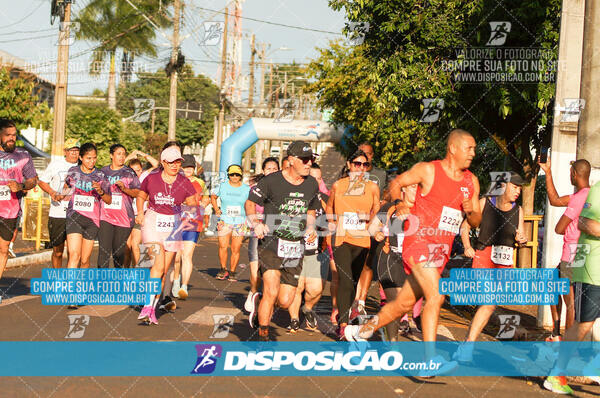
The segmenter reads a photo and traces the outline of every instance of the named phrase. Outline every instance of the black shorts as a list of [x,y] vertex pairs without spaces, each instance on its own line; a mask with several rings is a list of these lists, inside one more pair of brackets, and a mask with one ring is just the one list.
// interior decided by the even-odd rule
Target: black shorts
[[377,266],[378,246],[381,244],[373,237],[371,237],[370,240],[370,248],[369,248],[366,260],[366,265],[372,269],[375,270]]
[[17,228],[18,218],[8,219],[0,217],[0,237],[5,241],[11,241],[14,235],[14,233]]
[[81,234],[85,240],[96,240],[99,228],[92,220],[76,212],[73,212],[72,216],[67,218],[66,223],[66,234]]
[[66,218],[56,218],[50,217],[48,221],[48,225],[50,242],[49,243],[50,247],[56,247],[61,245],[65,242],[66,238]]
[[281,276],[280,283],[297,287],[299,278],[302,271],[303,258],[295,259],[287,259],[278,257],[276,253],[266,248],[259,251],[258,259],[261,275],[265,273],[268,270],[279,270]]
[[383,250],[381,250],[377,262],[377,273],[379,281],[384,289],[393,288],[400,288],[403,286],[407,276],[405,272],[401,253],[396,253],[392,251],[386,254]]
[[599,318],[600,318],[600,286],[593,285],[579,282],[574,282],[575,314],[575,320],[580,323],[587,322],[592,322]]

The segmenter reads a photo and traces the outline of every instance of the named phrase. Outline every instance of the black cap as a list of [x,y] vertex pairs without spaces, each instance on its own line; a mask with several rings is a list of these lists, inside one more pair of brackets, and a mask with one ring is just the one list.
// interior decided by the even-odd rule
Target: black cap
[[190,167],[196,167],[196,161],[194,156],[190,154],[185,154],[187,155],[183,155],[183,160],[181,168]]
[[521,186],[525,184],[525,180],[517,173],[513,171],[511,171],[510,174],[509,182],[513,183],[514,185]]
[[308,157],[313,157],[312,147],[307,143],[303,141],[294,141],[288,146],[287,151],[288,156],[293,156],[301,158]]

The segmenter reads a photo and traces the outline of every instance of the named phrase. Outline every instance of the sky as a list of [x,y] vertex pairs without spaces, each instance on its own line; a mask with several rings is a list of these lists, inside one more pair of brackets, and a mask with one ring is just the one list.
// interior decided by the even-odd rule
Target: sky
[[[329,9],[327,0],[244,0],[242,16],[267,22],[242,19],[243,42],[242,47],[243,74],[247,74],[250,57],[250,34],[255,33],[257,43],[266,43],[271,46],[266,59],[276,63],[286,63],[290,62],[305,63],[318,55],[316,48],[327,47],[330,40],[342,37],[341,31],[345,24],[344,13]],[[0,28],[0,49],[37,66],[38,73],[47,80],[56,81],[56,70],[58,23],[50,24],[50,0],[0,0],[0,14],[5,22]],[[182,52],[197,73],[201,73],[216,81],[219,73],[221,45],[211,46],[200,45],[204,35],[204,22],[223,21],[223,10],[228,1],[222,0],[211,1],[185,0],[183,26],[181,34],[183,38]],[[89,95],[96,87],[106,91],[107,73],[102,73],[97,77],[88,75],[91,51],[98,43],[83,41],[75,41],[70,48],[69,77],[68,95]],[[149,72],[164,68],[170,58],[170,44],[166,37],[159,35],[157,39],[159,56],[153,59],[145,58],[136,60],[136,66]],[[90,0],[74,0],[73,14],[77,14]],[[275,24],[291,25],[298,28],[280,26]],[[260,71],[257,67],[257,85]],[[138,0],[129,0],[134,4]],[[172,32],[163,32],[168,36]]]

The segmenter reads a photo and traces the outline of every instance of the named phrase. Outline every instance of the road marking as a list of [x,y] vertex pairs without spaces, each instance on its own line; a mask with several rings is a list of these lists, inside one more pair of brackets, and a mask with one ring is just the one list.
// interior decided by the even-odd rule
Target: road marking
[[41,296],[31,295],[21,295],[19,296],[14,296],[7,299],[2,299],[2,302],[0,303],[0,307],[6,306],[20,302],[36,298],[38,298]]
[[242,312],[239,309],[230,307],[215,307],[207,306],[187,317],[183,322],[201,325],[214,326],[214,322],[213,315],[223,315],[230,314],[235,316]]
[[75,310],[70,310],[68,314],[86,315],[105,318],[113,315],[129,307],[125,305],[110,305],[106,306],[102,305],[96,306],[91,305],[89,306],[83,306]]

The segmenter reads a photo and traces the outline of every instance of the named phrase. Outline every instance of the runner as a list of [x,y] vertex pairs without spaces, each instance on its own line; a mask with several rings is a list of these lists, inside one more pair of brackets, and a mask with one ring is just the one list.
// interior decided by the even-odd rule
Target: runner
[[50,162],[47,168],[41,175],[38,184],[42,190],[50,195],[51,201],[49,213],[48,226],[50,245],[53,249],[52,256],[52,267],[57,268],[62,267],[62,261],[66,237],[66,213],[69,202],[65,200],[61,201],[56,200],[63,188],[66,176],[70,168],[76,165],[79,157],[80,142],[73,138],[65,140],[64,147],[64,158],[56,158]]
[[[287,150],[289,157],[290,167],[279,172],[273,173],[261,179],[251,192],[245,206],[249,221],[259,239],[259,263],[263,281],[263,295],[258,308],[259,337],[260,341],[269,341],[269,324],[276,301],[280,308],[287,309],[293,301],[301,270],[304,247],[304,236],[309,235],[307,243],[311,243],[316,239],[315,226],[315,211],[318,207],[318,185],[315,179],[309,175],[311,163],[314,159],[311,147],[305,142],[297,141],[291,143]],[[257,217],[255,205],[263,206],[267,217],[266,224]],[[273,235],[267,236],[271,230]]]
[[[244,205],[248,197],[250,187],[242,181],[243,172],[241,166],[233,164],[227,168],[227,174],[228,180],[220,184],[213,193],[211,197],[211,202],[215,213],[220,219],[218,226],[219,257],[221,269],[215,278],[220,280],[229,279],[229,281],[237,281],[236,270],[239,261],[241,248],[244,236],[249,232],[245,222],[245,215]],[[230,271],[227,270],[228,247],[231,247]],[[220,208],[217,202],[218,197],[221,202]]]
[[[80,148],[79,154],[80,164],[71,168],[65,179],[65,189],[70,188],[67,195],[57,195],[57,200],[62,200],[68,196],[69,200],[66,225],[68,257],[67,268],[89,268],[92,249],[99,230],[101,201],[105,203],[111,204],[110,186],[103,172],[95,167],[97,156],[97,149],[93,143],[85,143]],[[72,304],[68,307],[75,310],[78,305]]]
[[[404,235],[409,222],[408,217],[410,210],[414,205],[417,188],[416,184],[402,188],[402,199],[397,199],[394,204],[390,203],[384,204],[371,226],[371,233],[379,244],[375,255],[377,260],[376,264],[378,278],[386,298],[393,300],[397,297],[407,277],[403,267],[402,254]],[[410,329],[407,313],[399,320],[395,320],[387,325],[384,330],[386,340],[394,342],[398,340],[398,333],[406,334]],[[413,307],[413,319],[417,310]]]
[[[573,277],[575,296],[575,321],[571,327],[566,330],[563,341],[582,341],[586,335],[590,333],[596,319],[600,318],[600,269],[598,265],[600,261],[600,182],[596,182],[590,189],[579,219],[579,225],[580,234],[575,261],[582,261],[582,265],[573,266]],[[544,388],[560,394],[573,394],[572,390],[567,383],[564,374],[570,359],[574,356],[577,344],[560,344],[559,356],[550,376],[544,381]],[[600,384],[600,371],[596,359],[583,368],[583,374]]]
[[103,203],[101,207],[98,237],[99,248],[98,253],[98,268],[108,268],[112,256],[114,268],[122,268],[125,263],[126,243],[131,233],[135,219],[132,203],[139,193],[140,183],[136,174],[132,169],[125,165],[127,154],[125,147],[120,144],[113,144],[109,149],[111,160],[111,164],[101,169],[110,185],[112,200],[110,204]]
[[365,171],[371,166],[365,153],[359,150],[349,156],[341,174],[341,178],[333,184],[327,206],[327,216],[331,231],[336,231],[335,246],[334,253],[336,266],[338,270],[338,281],[337,302],[339,313],[339,336],[342,337],[344,329],[349,321],[349,312],[356,294],[355,288],[365,263],[366,257],[369,251],[371,240],[368,230],[368,225],[379,210],[379,190],[376,184],[366,179]]
[[[422,314],[423,340],[427,342],[435,342],[437,335],[437,326],[440,310],[445,298],[439,294],[438,286],[440,275],[447,262],[454,236],[458,234],[464,212],[471,227],[477,227],[481,220],[481,212],[479,206],[479,181],[468,169],[475,154],[476,143],[471,134],[461,129],[454,129],[448,137],[446,157],[442,160],[418,163],[409,170],[397,177],[392,183],[390,189],[392,199],[399,197],[399,190],[404,186],[419,184],[414,208],[412,213],[420,223],[416,233],[405,237],[403,245],[403,262],[408,278],[396,299],[383,307],[377,316],[362,325],[345,327],[345,335],[348,340],[369,339],[375,331],[407,313],[419,298],[424,296],[426,301]],[[435,356],[434,346],[427,344],[426,349],[426,359],[442,363],[436,374],[446,373],[456,367],[457,362],[448,362],[440,356]],[[430,263],[430,257],[441,251],[442,255],[439,261]],[[428,375],[429,371],[423,371],[422,375]]]
[[[524,233],[524,221],[522,208],[515,203],[521,193],[521,187],[525,182],[517,172],[511,172],[507,182],[502,183],[503,193],[497,197],[481,198],[479,202],[480,206],[483,210],[481,223],[479,227],[479,233],[473,249],[469,237],[470,226],[466,220],[461,225],[461,236],[464,249],[464,255],[473,259],[472,268],[513,268],[515,243],[522,244],[527,242],[527,238]],[[473,352],[474,345],[469,343],[476,341],[483,329],[487,324],[496,307],[495,305],[480,305],[473,318],[467,334],[466,343],[459,346],[453,357],[460,362],[472,362]]]
[[[0,208],[0,280],[8,260],[10,242],[15,238],[17,227],[17,221],[21,214],[20,198],[24,195],[23,191],[31,189],[36,186],[38,178],[30,154],[24,149],[16,147],[17,131],[15,122],[4,118],[0,118],[0,200],[2,204]],[[2,295],[0,293],[0,302]]]
[[[154,263],[150,271],[150,278],[161,278],[163,289],[166,284],[165,278],[177,252],[183,248],[181,222],[182,205],[197,207],[196,192],[191,182],[179,173],[183,159],[180,151],[174,144],[161,151],[161,168],[151,173],[143,180],[136,203],[138,214],[135,221],[142,226],[142,238],[144,244],[158,245],[158,253],[155,257]],[[158,324],[155,311],[161,295],[156,295],[150,304],[144,306],[138,318],[149,324]],[[160,307],[168,311],[175,309],[177,305],[166,293]],[[144,213],[144,204],[148,199],[148,208]]]
[[188,285],[193,268],[192,262],[194,250],[203,227],[203,208],[209,203],[209,196],[203,181],[194,175],[196,167],[196,161],[193,155],[188,154],[183,156],[184,160],[182,166],[185,176],[193,184],[196,194],[196,201],[201,204],[195,218],[186,218],[183,223],[188,223],[188,227],[185,227],[182,234],[183,244],[183,250],[178,252],[175,259],[175,264],[173,272],[173,277],[172,296],[184,300],[188,298]]
[[[372,236],[371,245],[365,263],[358,282],[356,296],[351,309],[350,322],[359,315],[366,315],[365,304],[369,288],[373,278],[373,269],[376,265],[377,261],[377,251],[378,243]],[[364,142],[357,148],[365,153],[370,164],[370,166],[367,171],[369,180],[374,182],[379,188],[380,196],[380,206],[384,205],[384,192],[387,187],[387,174],[385,170],[377,167],[373,164],[374,154],[374,148],[369,142]],[[380,299],[384,302],[386,298],[383,294]]]
[[572,264],[576,251],[571,249],[575,247],[580,235],[578,227],[578,220],[590,188],[589,180],[591,165],[587,160],[582,159],[572,162],[570,170],[570,180],[575,189],[575,194],[559,197],[552,178],[550,156],[545,163],[538,163],[541,169],[545,172],[546,188],[550,205],[557,207],[568,207],[559,220],[555,228],[555,232],[560,235],[564,235],[563,247],[559,269],[560,277],[570,279],[571,283],[568,295],[563,295],[557,306],[551,306],[551,311],[554,327],[551,340],[560,339],[560,328],[562,308],[563,300],[566,307],[566,320],[565,329],[571,327],[574,322],[575,313],[574,306],[574,296],[572,272]]
[[[258,252],[258,239],[253,232],[249,239],[248,248],[248,252],[250,271],[250,290],[244,305],[244,308],[250,315],[249,319],[253,319],[256,310],[259,297],[258,287],[259,281]],[[262,164],[263,173],[254,177],[250,184],[251,189],[265,176],[273,173],[279,171],[279,167],[278,160],[272,156],[264,160]],[[256,212],[258,217],[263,220],[264,209],[262,206],[256,205]]]
[[[306,242],[302,268],[296,291],[295,297],[288,310],[291,318],[290,324],[287,329],[289,333],[294,333],[298,331],[300,326],[300,320],[299,315],[301,310],[304,316],[306,323],[306,328],[312,331],[317,330],[317,318],[314,308],[320,299],[328,276],[330,256],[324,249],[325,237],[320,237],[311,243]],[[318,164],[313,163],[310,170],[310,174],[319,184],[318,203],[318,207],[315,213],[317,220],[324,215],[326,206],[329,199],[328,195],[322,191],[320,183],[322,181],[321,174],[321,170]],[[317,230],[322,234],[326,231],[326,228],[321,228],[317,226]],[[302,307],[302,294],[304,291],[304,304]]]

